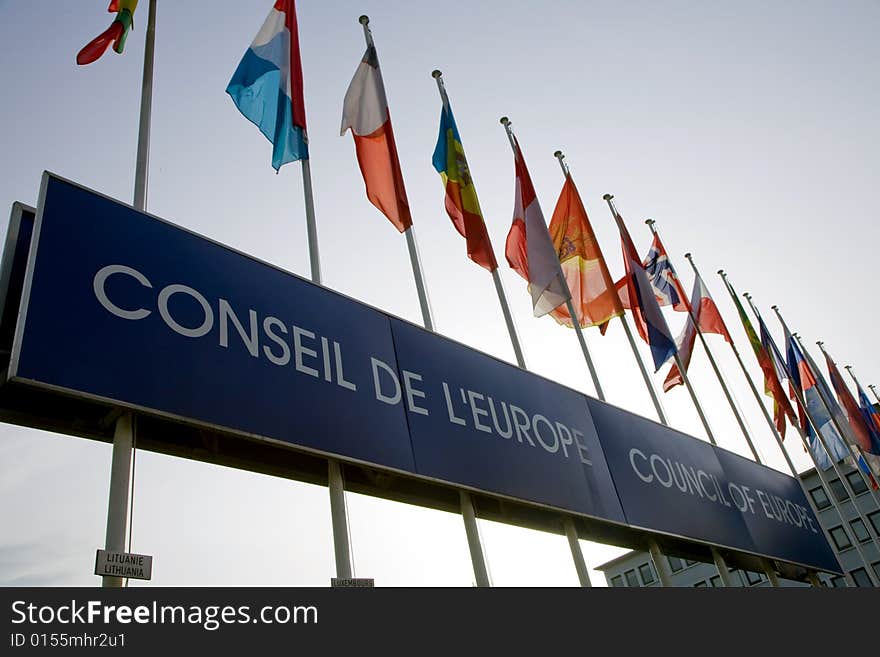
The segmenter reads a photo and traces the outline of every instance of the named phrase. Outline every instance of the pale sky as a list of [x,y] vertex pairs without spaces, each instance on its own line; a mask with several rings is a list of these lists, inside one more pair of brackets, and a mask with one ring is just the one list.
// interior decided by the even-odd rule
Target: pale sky
[[[441,68],[498,258],[511,221],[514,183],[512,157],[499,117],[511,117],[548,221],[563,181],[553,151],[564,150],[614,277],[622,273],[619,239],[601,195],[612,192],[641,253],[651,244],[645,219],[653,217],[688,291],[694,278],[682,254],[691,251],[755,378],[760,373],[716,270],[723,267],[738,290],[751,292],[778,341],[782,335],[769,307],[775,302],[809,347],[821,338],[841,365],[852,364],[863,383],[880,383],[880,354],[876,349],[876,187],[880,160],[878,2],[473,2],[452,12],[437,2],[301,2],[298,8],[321,261],[326,286],[414,322],[421,321],[404,239],[366,199],[350,136],[338,136],[343,96],[365,47],[358,15],[370,15],[438,332],[508,361],[514,360],[490,276],[466,258],[465,245],[445,214],[441,183],[431,164],[441,105],[430,71]],[[272,5],[269,0],[159,2],[148,211],[302,276],[309,272],[299,163],[288,164],[277,177],[270,166],[271,146],[225,95],[225,86]],[[48,170],[123,201],[131,202],[147,0],[142,1],[124,55],[109,52],[89,67],[76,67],[75,52],[111,23],[105,0],[54,3],[49,13],[41,3],[0,0],[0,145],[0,210],[17,200],[35,206],[41,172]],[[132,551],[155,556],[153,585],[327,585],[334,571],[327,489],[138,451]],[[0,441],[0,585],[96,585],[93,551],[104,543],[111,445],[2,424]],[[470,585],[473,579],[461,516],[348,494],[347,498],[355,572],[382,585]],[[492,578],[495,585],[577,585],[565,537],[479,522]],[[523,281],[503,263],[501,271],[531,370],[588,394],[594,393],[573,332],[547,318],[534,319]],[[618,324],[603,338],[592,328],[586,335],[609,402],[654,417],[622,330]],[[721,446],[746,455],[747,448],[699,346],[690,372]],[[782,459],[726,344],[712,335],[711,343],[768,464],[784,470]],[[662,395],[672,426],[705,438],[684,388]],[[591,569],[623,550],[582,542]],[[786,442],[800,467],[808,464],[792,430]],[[676,334],[684,316],[667,313]]]

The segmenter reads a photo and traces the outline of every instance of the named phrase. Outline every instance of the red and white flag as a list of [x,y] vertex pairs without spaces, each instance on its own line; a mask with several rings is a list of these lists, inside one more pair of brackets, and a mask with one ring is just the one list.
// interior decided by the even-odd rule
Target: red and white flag
[[514,136],[516,183],[513,222],[506,241],[505,254],[509,265],[528,282],[528,288],[532,298],[534,315],[538,317],[545,315],[566,302],[571,297],[568,288],[562,277],[557,254],[552,241],[518,142]]
[[392,129],[386,95],[375,47],[371,45],[367,49],[356,71],[345,96],[340,134],[344,135],[347,130],[351,129],[368,199],[377,208],[402,232],[412,225],[412,221]]
[[[715,333],[723,336],[728,342],[732,343],[731,337],[712,297],[701,278],[698,274],[695,279],[694,286],[690,302],[693,314],[700,329],[704,333]],[[681,360],[687,371],[691,358],[696,336],[696,329],[694,323],[689,316],[684,328],[676,341]],[[677,366],[674,362],[663,384],[664,392],[669,391],[673,386],[683,384],[683,378]]]

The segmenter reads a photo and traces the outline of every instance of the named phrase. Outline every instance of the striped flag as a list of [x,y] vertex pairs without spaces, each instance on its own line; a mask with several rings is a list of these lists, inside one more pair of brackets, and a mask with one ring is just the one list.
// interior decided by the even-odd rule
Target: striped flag
[[[550,223],[549,232],[572,297],[573,306],[581,327],[606,325],[611,319],[624,313],[602,253],[579,194],[571,175],[567,174]],[[572,328],[572,320],[567,308],[562,305],[551,312],[551,316],[559,322]]]
[[412,225],[412,221],[391,123],[386,94],[375,46],[371,44],[367,48],[345,95],[340,134],[344,135],[350,128],[354,140],[357,157],[366,188],[366,194],[371,203],[385,215],[399,231],[403,232]]
[[532,299],[534,316],[539,317],[550,312],[570,299],[570,293],[565,282],[562,278],[560,266],[526,165],[518,141],[513,136],[516,178],[513,223],[506,239],[505,254],[509,265],[528,282],[528,288]]
[[[784,327],[787,347],[788,367],[795,388],[801,390],[808,410],[823,438],[831,451],[835,462],[843,460],[850,456],[849,452],[840,435],[835,428],[829,411],[822,401],[817,378],[793,336]],[[805,429],[813,456],[819,467],[824,470],[832,467],[832,463],[817,436],[812,422],[806,421]]]
[[226,89],[239,111],[256,126],[273,145],[272,166],[277,172],[285,163],[308,159],[308,153],[302,71],[294,0],[276,0],[262,27],[234,73]]
[[668,360],[676,355],[676,346],[656,298],[644,265],[639,256],[623,221],[616,211],[614,215],[620,232],[626,274],[624,280],[635,324],[640,335],[650,347],[656,371]]
[[[662,306],[672,306],[673,310],[680,312],[687,312],[687,297],[682,284],[670,262],[659,235],[655,231],[651,247],[643,262],[644,267],[658,304]],[[630,309],[629,294],[625,279],[621,278],[615,285],[622,304],[624,308]]]
[[451,107],[445,96],[441,113],[439,134],[432,161],[434,167],[440,175],[445,188],[445,206],[455,228],[466,240],[468,258],[491,272],[497,270],[497,264],[479,204],[475,188],[465,156],[463,147]]
[[859,405],[860,411],[869,429],[873,446],[871,452],[876,455],[880,455],[880,411],[872,404],[864,390],[858,385]]
[[870,427],[866,422],[857,402],[846,385],[838,369],[829,356],[825,353],[827,366],[831,382],[841,406],[845,409],[849,426],[857,446],[866,452],[880,455],[880,443],[875,444],[872,438],[872,433]]

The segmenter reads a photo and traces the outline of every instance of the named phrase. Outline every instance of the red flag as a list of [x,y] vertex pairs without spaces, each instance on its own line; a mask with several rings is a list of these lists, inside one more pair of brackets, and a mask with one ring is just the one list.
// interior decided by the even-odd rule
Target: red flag
[[[572,304],[581,327],[605,326],[610,319],[624,313],[602,253],[574,182],[569,173],[566,178],[550,223],[549,231],[572,297]],[[551,312],[551,316],[559,322],[568,326],[573,326],[567,307],[561,306]]]
[[351,128],[358,160],[365,184],[368,198],[402,233],[412,225],[412,221],[391,124],[386,95],[375,47],[370,45],[366,50],[347,91],[344,101],[341,135]]
[[570,299],[569,291],[561,276],[561,269],[517,139],[513,137],[515,156],[516,183],[513,222],[506,241],[505,254],[509,265],[527,281],[530,294],[532,298],[534,316],[539,317],[545,315]]

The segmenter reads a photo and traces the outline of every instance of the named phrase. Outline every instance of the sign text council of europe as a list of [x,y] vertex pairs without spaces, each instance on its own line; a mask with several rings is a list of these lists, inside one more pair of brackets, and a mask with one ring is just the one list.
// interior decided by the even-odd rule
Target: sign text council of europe
[[[798,524],[747,516],[739,507],[713,504],[705,478],[693,472],[702,495],[693,495],[685,524],[661,493],[668,490],[651,454],[675,447],[681,459],[715,477],[715,483],[728,480],[715,448],[607,405],[591,409],[591,398],[431,333],[211,241],[47,173],[43,179],[9,378],[244,434],[616,522],[694,538],[828,570],[839,568],[795,480],[746,461],[736,462],[737,478],[760,481],[770,499],[798,518]],[[644,457],[618,458],[620,449],[633,441]],[[652,426],[651,444],[644,444],[640,422]],[[647,491],[640,488],[651,475],[661,484]]]

